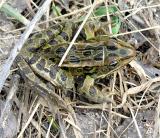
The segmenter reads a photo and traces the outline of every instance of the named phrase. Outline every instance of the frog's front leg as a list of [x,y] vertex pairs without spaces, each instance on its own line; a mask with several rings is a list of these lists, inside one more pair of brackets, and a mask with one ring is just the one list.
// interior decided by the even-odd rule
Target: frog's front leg
[[82,85],[78,87],[78,92],[81,94],[90,101],[97,103],[112,102],[110,98],[109,98],[110,96],[106,90],[102,91],[102,89],[101,89],[96,85],[95,80],[94,78],[88,75],[87,75],[84,80],[82,84],[79,85]]

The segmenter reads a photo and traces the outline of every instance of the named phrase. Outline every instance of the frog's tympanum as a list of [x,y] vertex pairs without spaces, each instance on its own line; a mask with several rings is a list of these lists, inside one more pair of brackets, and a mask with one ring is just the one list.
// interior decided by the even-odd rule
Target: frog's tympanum
[[[76,32],[78,25],[67,21],[67,23],[50,27],[49,29],[39,33],[32,35],[30,39],[26,43],[17,58],[17,63],[21,71],[24,75],[32,84],[41,88],[46,91],[50,88],[48,84],[52,84],[53,86],[58,87],[62,89],[72,89],[76,87],[78,93],[83,95],[91,101],[99,103],[105,102],[107,95],[103,93],[96,83],[96,80],[103,78],[110,74],[129,63],[135,56],[135,50],[132,46],[125,42],[121,40],[107,37],[107,32],[104,26],[100,23],[87,22],[82,30],[63,63],[61,67],[57,67],[61,59],[69,45],[69,44]],[[81,81],[77,81],[79,77],[83,79]]]

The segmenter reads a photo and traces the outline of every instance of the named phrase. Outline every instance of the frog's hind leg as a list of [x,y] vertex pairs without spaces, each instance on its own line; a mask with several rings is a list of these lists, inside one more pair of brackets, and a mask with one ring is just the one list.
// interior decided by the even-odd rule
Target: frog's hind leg
[[58,67],[58,65],[51,61],[39,56],[39,55],[36,54],[29,59],[24,59],[22,55],[18,55],[17,58],[17,63],[21,71],[26,73],[22,75],[26,77],[32,82],[39,82],[40,80],[37,76],[37,75],[42,78],[41,79],[45,80],[55,86],[60,88],[71,89],[74,87],[74,80],[72,74],[70,72],[63,70],[62,69]]
[[46,99],[46,97],[50,99],[47,99],[48,103],[49,104],[51,103],[48,100],[52,100],[54,103],[53,107],[49,107],[51,108],[51,111],[54,107],[54,110],[60,107],[61,108],[68,110],[67,104],[65,102],[58,94],[56,94],[53,88],[53,85],[51,83],[47,83],[43,82],[40,78],[36,76],[30,67],[27,63],[23,58],[22,56],[18,55],[16,59],[16,62],[19,67],[21,74],[24,79],[26,78],[31,86],[32,87],[36,90],[38,90],[39,94]]
[[51,92],[50,88],[48,87],[47,86],[42,80],[38,78],[27,63],[22,56],[18,55],[16,58],[16,62],[20,70],[20,72],[23,78],[28,80],[31,85],[34,86],[39,87],[45,90],[45,91],[49,91],[48,90]]
[[109,102],[110,104],[111,101],[109,97],[108,92],[101,91],[103,90],[99,88],[95,83],[95,79],[90,76],[87,75],[84,80],[82,84],[78,84],[82,86],[78,86],[78,92],[81,94],[90,101],[97,103],[102,103],[107,102],[107,103]]

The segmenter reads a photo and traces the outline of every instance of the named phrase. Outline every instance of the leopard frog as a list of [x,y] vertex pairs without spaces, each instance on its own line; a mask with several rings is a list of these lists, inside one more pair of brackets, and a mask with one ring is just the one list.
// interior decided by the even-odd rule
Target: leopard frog
[[75,23],[68,22],[62,25],[56,25],[45,31],[38,33],[34,34],[26,43],[20,54],[18,55],[17,60],[18,65],[21,71],[26,78],[33,84],[40,87],[47,92],[50,88],[51,89],[49,84],[64,89],[71,89],[75,88],[75,83],[78,94],[83,95],[91,101],[98,103],[102,103],[105,102],[108,95],[102,91],[96,84],[96,80],[103,78],[110,74],[129,63],[135,56],[135,49],[130,45],[122,40],[110,38],[106,36],[107,32],[103,24],[90,22],[87,22],[80,34],[75,43],[68,54],[61,67],[58,67],[58,64],[66,50],[78,27]]

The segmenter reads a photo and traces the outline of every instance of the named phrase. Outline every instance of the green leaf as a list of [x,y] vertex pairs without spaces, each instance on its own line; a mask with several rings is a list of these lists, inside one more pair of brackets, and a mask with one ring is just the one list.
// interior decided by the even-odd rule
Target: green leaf
[[25,25],[27,25],[29,22],[29,20],[28,20],[23,16],[15,9],[13,8],[9,5],[5,3],[4,3],[0,9],[0,11],[5,13],[7,15],[11,17],[13,17]]
[[55,16],[55,17],[60,16],[61,16],[61,11],[60,13],[61,9],[53,3],[51,8],[53,13]]
[[106,13],[109,12],[109,14],[112,14],[116,12],[117,10],[118,9],[114,6],[109,6],[108,8],[105,6],[100,6],[102,7],[97,8],[94,13],[96,16],[100,16],[108,14]]
[[[96,17],[97,16],[106,16],[107,14],[108,11],[110,13],[108,14],[113,14],[118,11],[116,7],[114,6],[104,7],[106,6],[102,6],[98,8],[97,8],[94,13]],[[117,34],[119,31],[121,24],[121,22],[118,16],[114,15],[109,16],[111,17],[112,25],[112,32],[113,34]]]

